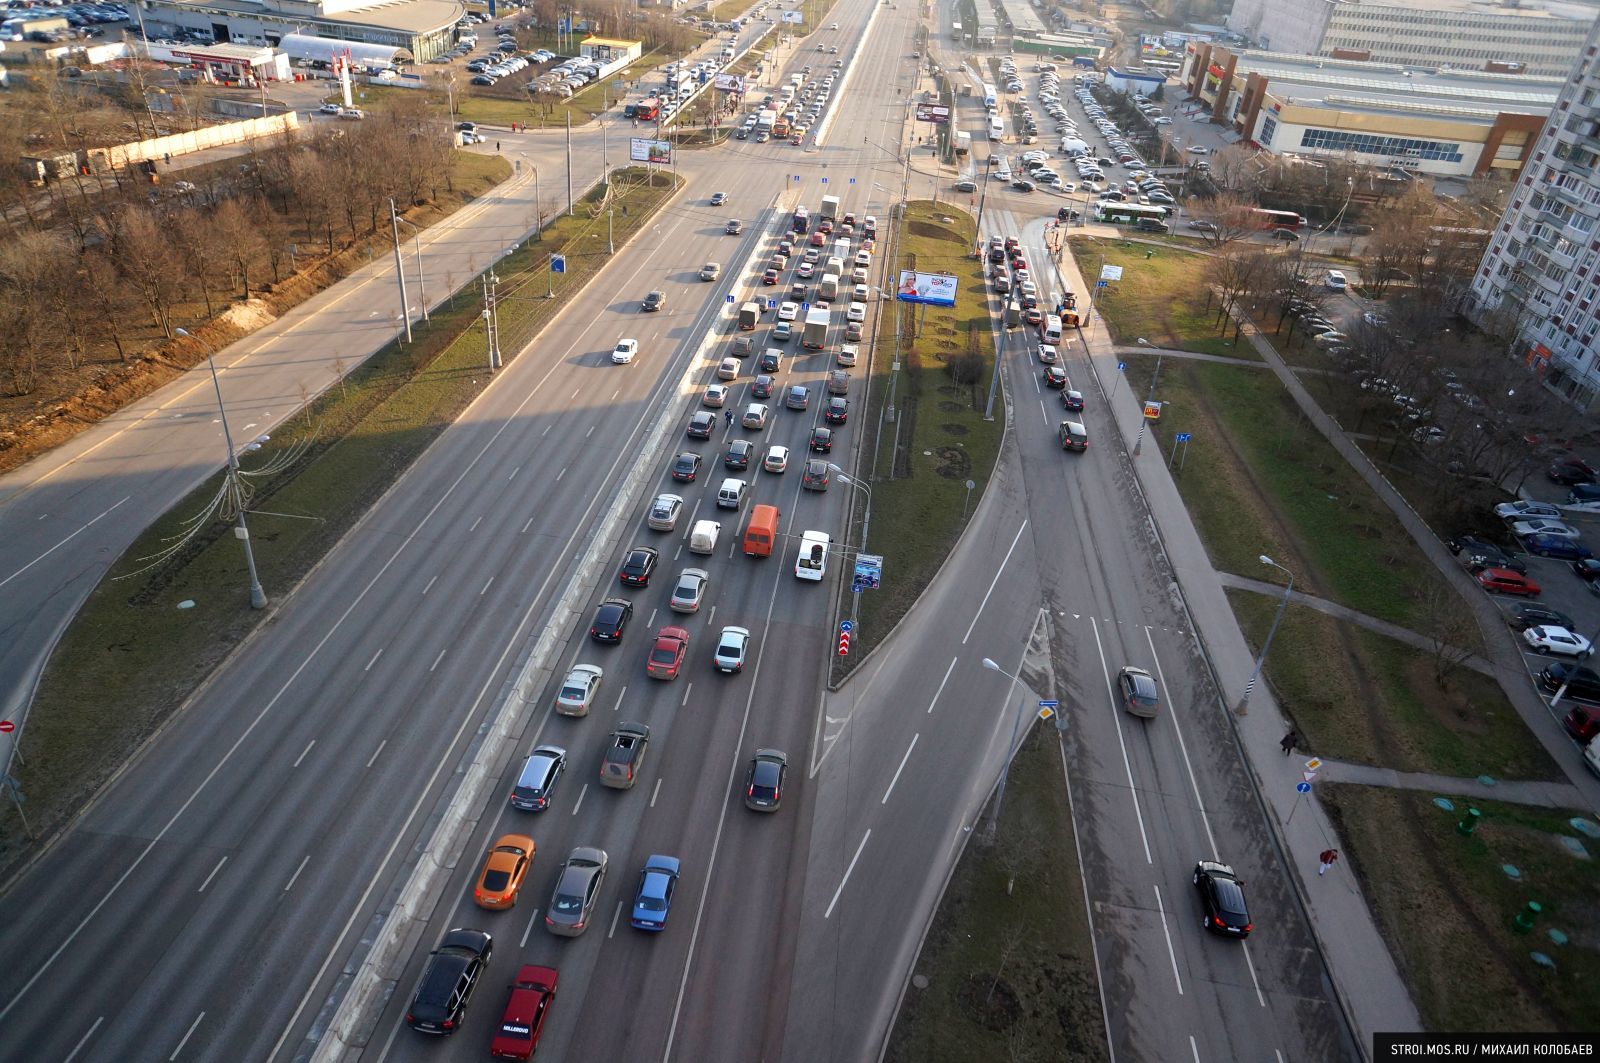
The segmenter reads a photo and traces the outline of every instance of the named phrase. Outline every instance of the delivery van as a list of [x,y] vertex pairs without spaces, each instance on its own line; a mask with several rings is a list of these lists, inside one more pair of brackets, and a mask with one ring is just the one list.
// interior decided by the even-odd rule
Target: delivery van
[[760,310],[759,304],[753,301],[744,303],[739,309],[738,328],[744,331],[754,330],[759,322]]
[[838,299],[840,278],[837,273],[824,273],[819,286],[819,298],[824,301],[832,302]]
[[1061,344],[1062,332],[1062,326],[1059,318],[1053,315],[1046,315],[1041,325],[1041,337],[1043,343],[1057,345]]
[[799,580],[821,582],[825,577],[828,551],[832,540],[825,532],[814,530],[806,530],[803,534],[795,568],[795,577]]
[[831,256],[826,260],[826,264],[823,270],[824,274],[831,274],[837,276],[843,275],[844,271],[844,259],[838,256]]
[[747,557],[769,557],[777,538],[780,512],[777,507],[766,504],[760,504],[752,507],[743,540],[743,550]]
[[719,508],[732,509],[736,510],[742,508],[746,499],[747,485],[743,479],[730,477],[723,480],[717,493],[716,504]]
[[1338,292],[1344,292],[1347,288],[1347,278],[1340,270],[1328,270],[1325,275],[1325,285],[1328,290]]
[[696,522],[691,531],[689,541],[689,551],[696,554],[707,555],[715,553],[721,525],[717,522],[707,519],[701,519]]

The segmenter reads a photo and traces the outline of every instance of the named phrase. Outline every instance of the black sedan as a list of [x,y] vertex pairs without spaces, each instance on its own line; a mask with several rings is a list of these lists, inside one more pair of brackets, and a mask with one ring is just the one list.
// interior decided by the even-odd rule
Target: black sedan
[[1470,536],[1461,536],[1448,541],[1446,545],[1454,553],[1461,556],[1470,571],[1476,572],[1486,568],[1504,568],[1525,575],[1527,571],[1526,565],[1521,559],[1508,554],[1496,544]]
[[641,587],[648,586],[651,577],[656,568],[659,556],[657,549],[646,546],[635,546],[628,554],[624,560],[619,572],[619,579],[624,584]]
[[1545,606],[1533,603],[1524,603],[1512,607],[1507,617],[1508,625],[1514,629],[1520,631],[1533,626],[1557,626],[1572,630],[1576,629],[1573,620],[1565,614]]
[[701,439],[709,439],[715,430],[716,422],[716,415],[708,411],[698,411],[692,415],[685,434],[690,438]]
[[671,469],[671,475],[672,479],[683,482],[693,482],[696,478],[701,462],[700,454],[686,451],[678,454]]
[[809,441],[809,450],[815,453],[829,453],[833,448],[832,429],[821,426],[813,427]]
[[1218,862],[1201,860],[1195,867],[1193,879],[1204,912],[1203,925],[1207,931],[1241,939],[1248,936],[1252,929],[1242,888],[1243,882],[1236,877],[1231,867]]
[[743,470],[748,468],[756,444],[746,439],[736,439],[730,443],[728,449],[723,458],[724,466],[731,470]]
[[641,309],[645,312],[655,312],[660,310],[664,307],[666,296],[664,292],[659,290],[655,290],[648,293],[642,304]]
[[413,1029],[426,1033],[446,1035],[459,1028],[474,989],[485,973],[492,953],[492,938],[487,932],[457,927],[446,933],[438,948],[431,954],[413,999],[406,1013],[406,1021]]
[[597,609],[590,631],[591,637],[597,642],[612,643],[619,642],[633,613],[633,606],[630,601],[620,598],[609,598],[602,601]]

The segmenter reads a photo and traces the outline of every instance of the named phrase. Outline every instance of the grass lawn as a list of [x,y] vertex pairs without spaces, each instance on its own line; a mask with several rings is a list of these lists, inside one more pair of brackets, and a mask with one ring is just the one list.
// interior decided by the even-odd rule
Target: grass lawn
[[[148,560],[185,535],[184,518],[205,510],[221,485],[219,473],[149,528],[117,562],[66,631],[48,665],[31,712],[17,774],[29,798],[27,812],[35,830],[45,836],[64,822],[254,628],[273,614],[248,609],[242,551],[226,523],[211,520],[168,561],[151,566]],[[463,294],[431,312],[431,323],[414,326],[413,344],[390,343],[294,419],[276,429],[268,446],[244,462],[250,469],[286,461],[278,475],[251,480],[256,491],[251,529],[261,583],[279,601],[487,385],[481,303],[470,283]],[[503,357],[510,361],[605,262],[606,215],[597,209],[607,190],[602,185],[587,195],[575,217],[560,216],[543,234],[496,264],[501,279],[499,313]],[[616,243],[643,226],[671,193],[669,175],[657,171],[658,187],[645,187],[641,170],[614,174],[616,214]],[[31,852],[14,817],[0,817],[0,869]],[[568,273],[552,278],[556,299],[545,299],[549,251],[566,251]],[[175,608],[186,598],[197,604],[189,610]]]
[[1252,360],[1258,360],[1248,342],[1231,343],[1231,325],[1226,339],[1218,333],[1216,302],[1207,310],[1205,275],[1211,261],[1205,255],[1111,238],[1073,236],[1067,241],[1085,279],[1099,277],[1102,263],[1124,267],[1122,279],[1101,290],[1095,304],[1119,344],[1132,345],[1141,337],[1157,346]]
[[909,987],[885,1056],[889,1063],[922,1063],[934,1060],[1107,1060],[1104,1026],[1058,740],[1053,726],[1035,723],[1012,764],[998,835],[989,842],[986,824],[977,828],[951,879],[916,964],[916,974],[928,978],[927,988]]
[[[1163,359],[1155,398],[1164,403],[1161,420],[1150,430],[1165,456],[1176,433],[1192,434],[1176,481],[1216,567],[1252,578],[1276,578],[1257,558],[1264,553],[1296,572],[1297,589],[1423,631],[1422,602],[1444,582],[1387,510],[1348,464],[1307,421],[1270,371],[1174,358]],[[1146,395],[1156,359],[1147,355],[1127,356],[1127,385]]]
[[[1573,817],[1593,822],[1592,811],[1562,811],[1452,798],[1454,812],[1438,808],[1429,794],[1322,783],[1319,792],[1344,841],[1348,859],[1329,875],[1355,872],[1418,1003],[1425,1028],[1435,1031],[1594,1031],[1595,986],[1600,980],[1600,860],[1600,844],[1571,827]],[[1511,921],[1529,900],[1544,908],[1531,934],[1515,933]],[[1456,834],[1455,825],[1470,804],[1483,818],[1471,838]],[[1553,970],[1533,961],[1531,953],[1541,952],[1555,962]],[[1566,846],[1580,842],[1588,856],[1577,855]],[[1566,934],[1565,944],[1551,940],[1552,930]],[[1521,872],[1515,881],[1503,869],[1508,865]]]
[[[1449,671],[1443,689],[1434,680],[1434,655],[1300,604],[1288,607],[1264,665],[1264,675],[1304,740],[1303,748],[1317,755],[1409,771],[1435,772],[1458,777],[1488,775],[1505,779],[1559,779],[1562,775],[1491,678],[1462,666]],[[1229,590],[1229,600],[1252,647],[1259,650],[1281,599],[1242,590]]]
[[[870,401],[854,415],[861,432],[876,433],[865,445],[859,471],[872,477],[872,520],[868,550],[884,557],[882,588],[862,593],[857,641],[861,654],[885,636],[943,564],[981,495],[995,464],[1003,428],[1004,404],[997,401],[994,422],[982,419],[994,365],[993,341],[981,263],[970,255],[977,235],[973,217],[946,205],[913,200],[903,221],[903,244],[895,249],[895,220],[884,219],[885,255],[891,271],[882,282],[893,285],[896,267],[957,275],[960,284],[955,308],[927,307],[887,300],[879,301],[870,382]],[[893,386],[895,419],[878,420]],[[953,357],[957,366],[970,366],[967,377],[959,383],[949,369]],[[900,372],[891,386],[898,331]],[[977,483],[968,506],[967,480]],[[855,653],[845,663],[861,660]]]

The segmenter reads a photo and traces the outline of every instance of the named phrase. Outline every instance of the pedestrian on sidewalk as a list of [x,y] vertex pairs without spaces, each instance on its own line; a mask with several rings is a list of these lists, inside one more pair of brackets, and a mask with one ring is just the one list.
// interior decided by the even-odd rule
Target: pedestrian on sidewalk
[[1286,756],[1293,752],[1299,743],[1300,739],[1296,729],[1291,728],[1285,736],[1280,740],[1280,744]]
[[1335,864],[1339,857],[1338,851],[1332,847],[1323,851],[1319,857],[1319,877]]
[[501,149],[501,143],[498,139],[496,142],[496,150],[498,153]]

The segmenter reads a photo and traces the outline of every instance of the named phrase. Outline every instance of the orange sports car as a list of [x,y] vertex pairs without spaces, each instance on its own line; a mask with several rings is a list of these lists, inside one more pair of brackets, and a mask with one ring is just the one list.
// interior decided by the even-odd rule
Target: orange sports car
[[513,907],[536,850],[535,841],[529,836],[508,834],[499,838],[490,849],[474,892],[474,900],[479,906],[490,909],[504,909]]

